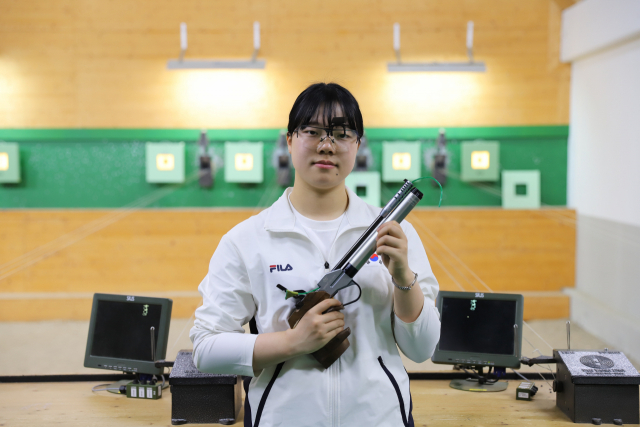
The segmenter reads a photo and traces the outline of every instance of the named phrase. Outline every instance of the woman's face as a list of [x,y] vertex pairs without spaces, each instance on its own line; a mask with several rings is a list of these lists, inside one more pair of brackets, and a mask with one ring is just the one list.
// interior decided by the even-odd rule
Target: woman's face
[[[355,142],[347,146],[339,146],[328,137],[318,144],[309,144],[304,142],[303,134],[295,132],[287,137],[288,148],[296,173],[296,179],[300,178],[313,187],[321,189],[330,189],[342,183],[352,170],[354,166],[359,143]],[[319,108],[314,117],[307,126],[323,127],[327,128],[328,124],[324,122],[322,108]],[[343,113],[341,107],[336,105],[334,117],[342,117]]]

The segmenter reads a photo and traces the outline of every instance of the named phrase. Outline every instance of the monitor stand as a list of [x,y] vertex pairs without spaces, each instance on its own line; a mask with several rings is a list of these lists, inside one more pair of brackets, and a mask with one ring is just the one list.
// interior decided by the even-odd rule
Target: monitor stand
[[497,392],[506,390],[508,386],[508,382],[502,382],[498,381],[494,382],[486,382],[490,379],[483,374],[483,367],[476,367],[478,378],[456,379],[452,380],[449,385],[452,388],[465,391],[480,392]]

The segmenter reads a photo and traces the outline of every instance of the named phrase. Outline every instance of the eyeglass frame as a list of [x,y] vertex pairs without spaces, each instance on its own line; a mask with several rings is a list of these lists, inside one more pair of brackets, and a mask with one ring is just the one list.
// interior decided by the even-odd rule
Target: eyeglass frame
[[325,127],[305,125],[300,125],[293,131],[299,139],[300,138],[299,134],[299,130],[303,127],[307,127],[315,129],[324,130],[326,135],[320,139],[318,145],[322,144],[327,137],[328,137],[332,144],[338,145],[334,139],[333,134],[333,129],[338,128],[348,129],[354,131],[356,135],[356,140],[355,142],[359,144],[361,141],[361,136],[358,131],[350,128],[345,125],[337,125],[330,127]]

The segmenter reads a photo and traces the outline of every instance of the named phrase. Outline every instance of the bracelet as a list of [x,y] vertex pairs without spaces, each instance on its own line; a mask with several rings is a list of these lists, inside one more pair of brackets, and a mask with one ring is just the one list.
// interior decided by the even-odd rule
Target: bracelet
[[418,273],[415,273],[415,276],[413,281],[410,285],[405,287],[401,286],[399,286],[394,280],[392,275],[392,282],[396,288],[405,291],[411,290],[415,283],[416,283],[418,275]]

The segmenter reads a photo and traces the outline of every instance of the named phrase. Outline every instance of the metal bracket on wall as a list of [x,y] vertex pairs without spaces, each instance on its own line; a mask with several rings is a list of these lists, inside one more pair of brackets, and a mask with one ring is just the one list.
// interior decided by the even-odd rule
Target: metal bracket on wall
[[257,57],[260,47],[260,24],[257,20],[253,25],[253,35],[254,47],[251,59],[247,60],[218,60],[214,59],[186,60],[184,56],[187,49],[187,27],[186,23],[180,23],[180,41],[181,51],[178,59],[172,59],[167,62],[167,69],[171,70],[184,69],[264,69],[266,64],[266,60],[258,60]]
[[475,62],[473,56],[473,42],[474,24],[472,20],[467,23],[467,53],[469,60],[468,62],[443,62],[421,63],[405,63],[401,61],[400,48],[400,23],[395,23],[393,29],[394,48],[397,62],[393,63],[388,63],[388,71],[391,72],[486,72],[486,67],[484,62]]

